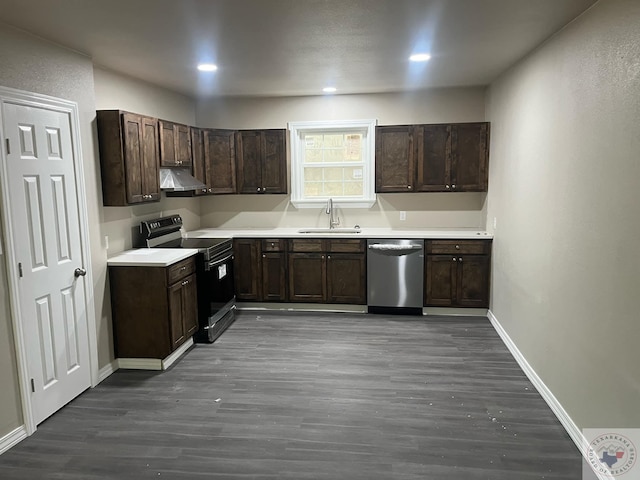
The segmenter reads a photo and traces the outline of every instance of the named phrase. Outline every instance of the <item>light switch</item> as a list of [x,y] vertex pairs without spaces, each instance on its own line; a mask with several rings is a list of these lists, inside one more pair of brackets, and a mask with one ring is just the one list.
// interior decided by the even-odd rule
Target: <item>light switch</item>
[[400,221],[405,221],[406,219],[406,211],[400,211]]

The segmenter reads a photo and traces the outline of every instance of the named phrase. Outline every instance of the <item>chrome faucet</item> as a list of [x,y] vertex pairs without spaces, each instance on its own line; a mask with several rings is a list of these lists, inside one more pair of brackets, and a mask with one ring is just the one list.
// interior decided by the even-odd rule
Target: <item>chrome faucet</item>
[[339,217],[334,217],[334,210],[332,198],[329,198],[326,208],[325,213],[329,215],[329,228],[332,229],[339,225],[340,221]]

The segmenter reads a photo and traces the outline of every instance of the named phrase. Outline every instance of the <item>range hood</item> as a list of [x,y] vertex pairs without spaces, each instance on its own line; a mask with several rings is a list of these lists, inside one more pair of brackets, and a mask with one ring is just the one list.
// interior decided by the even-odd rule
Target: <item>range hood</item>
[[208,187],[191,175],[189,168],[160,168],[160,189],[167,191],[186,191],[204,189]]

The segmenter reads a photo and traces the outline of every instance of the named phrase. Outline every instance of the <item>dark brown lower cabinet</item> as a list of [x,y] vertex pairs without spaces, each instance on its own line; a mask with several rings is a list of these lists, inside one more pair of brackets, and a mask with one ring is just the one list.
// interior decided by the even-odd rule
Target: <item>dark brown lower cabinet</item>
[[289,279],[289,301],[296,302],[323,303],[366,304],[366,263],[365,244],[363,240],[341,239],[294,239],[289,241],[288,275]]
[[171,328],[171,337],[174,349],[180,346],[184,341],[195,333],[198,328],[197,297],[196,278],[194,273],[185,279],[169,287],[169,313]]
[[234,276],[236,296],[237,300],[246,301],[260,301],[262,298],[261,283],[262,275],[262,264],[260,254],[260,239],[240,239],[233,240],[234,256]]
[[324,303],[327,297],[326,254],[322,253],[289,253],[288,258],[289,272],[289,301],[296,302]]
[[262,301],[285,302],[287,299],[286,252],[262,252]]
[[109,266],[109,272],[114,331],[114,345],[117,358],[141,358],[164,359],[196,332],[198,327],[197,306],[197,292],[194,257],[192,257],[167,267],[123,266]]
[[480,241],[470,240],[427,240],[426,245],[425,284],[425,306],[489,308],[490,263],[491,240]]
[[362,304],[366,304],[366,258],[364,253],[360,254],[354,254],[332,253],[327,256],[326,270],[327,269],[327,303]]

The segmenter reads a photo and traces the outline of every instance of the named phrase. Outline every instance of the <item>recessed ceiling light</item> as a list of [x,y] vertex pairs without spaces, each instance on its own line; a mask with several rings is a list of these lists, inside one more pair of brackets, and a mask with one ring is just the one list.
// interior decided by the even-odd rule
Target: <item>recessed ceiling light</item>
[[328,93],[333,93],[337,91],[336,87],[324,87],[322,90],[323,92]]
[[409,57],[409,60],[413,62],[425,62],[430,60],[431,56],[430,54],[426,53],[417,53],[419,54],[414,54]]
[[198,64],[197,68],[199,71],[208,72],[212,72],[217,70],[218,69],[217,65],[213,64],[202,63],[204,64]]

